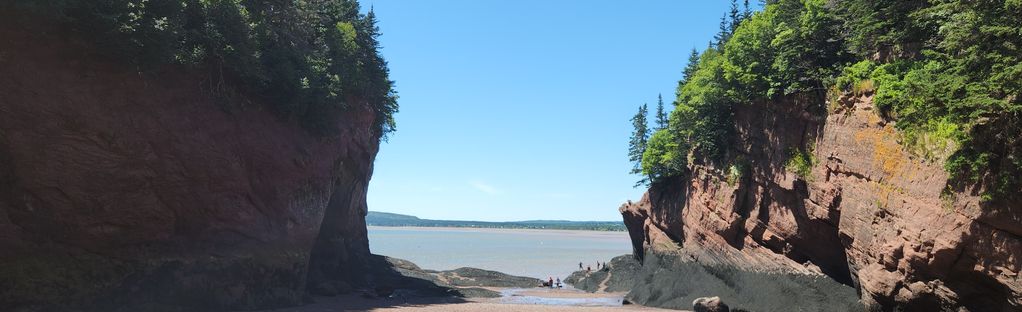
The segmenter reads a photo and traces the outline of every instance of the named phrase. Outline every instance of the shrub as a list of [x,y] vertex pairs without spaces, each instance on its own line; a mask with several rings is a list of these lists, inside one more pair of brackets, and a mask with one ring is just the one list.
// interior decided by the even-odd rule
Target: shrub
[[805,151],[797,148],[791,149],[789,159],[786,163],[785,167],[787,171],[794,173],[803,180],[808,181],[812,181],[812,169],[817,164],[817,160],[813,154],[814,146],[810,145]]
[[742,179],[746,174],[749,170],[749,166],[747,162],[743,159],[738,159],[732,164],[727,168],[726,175],[726,181],[730,186],[734,186],[741,182]]
[[902,131],[902,145],[907,147],[909,151],[916,155],[931,161],[944,161],[958,149],[958,144],[964,139],[965,135],[959,124],[951,122],[948,117],[934,120],[929,120],[923,125],[908,127]]
[[871,75],[876,66],[873,61],[865,60],[846,67],[842,69],[842,74],[835,79],[835,85],[841,92],[849,92],[856,96],[865,94],[874,91],[874,84]]

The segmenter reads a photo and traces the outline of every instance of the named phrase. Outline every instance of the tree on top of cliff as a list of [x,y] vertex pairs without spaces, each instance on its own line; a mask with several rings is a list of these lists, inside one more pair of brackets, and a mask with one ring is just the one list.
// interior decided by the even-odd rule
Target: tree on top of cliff
[[652,131],[654,132],[668,128],[668,116],[664,108],[662,94],[658,94],[658,101],[656,113],[655,118],[655,126]]
[[913,12],[928,6],[928,1],[924,0],[843,0],[840,5],[835,6],[832,11],[840,18],[847,43],[847,49],[863,58],[871,58],[875,57],[890,60],[899,55],[908,55],[918,53],[918,47],[932,31],[928,25],[910,17]]
[[915,0],[769,0],[763,10],[749,15],[734,12],[735,5],[721,18],[720,29],[710,47],[698,55],[694,51],[679,83],[668,129],[673,135],[660,135],[658,142],[672,137],[675,142],[648,149],[650,164],[644,168],[657,168],[656,163],[664,159],[678,159],[687,154],[689,162],[725,161],[727,143],[734,132],[731,116],[733,106],[751,103],[769,103],[794,93],[806,94],[822,105],[827,89],[849,92],[848,86],[874,93],[873,102],[881,116],[888,119],[899,129],[905,149],[934,161],[943,160],[955,186],[959,191],[978,184],[986,200],[1017,198],[1022,191],[1022,112],[1022,40],[1018,32],[1022,19],[1022,1]]
[[678,91],[686,83],[695,72],[698,68],[698,64],[700,59],[700,54],[697,49],[693,47],[688,58],[687,64],[682,73],[682,79],[678,83]]
[[230,104],[235,94],[242,93],[259,96],[282,119],[295,122],[314,134],[329,135],[336,133],[341,113],[364,101],[376,114],[375,132],[382,137],[394,130],[393,114],[397,111],[397,97],[385,61],[379,53],[378,30],[374,13],[361,14],[356,0],[272,1],[206,0],[170,0],[148,1],[107,0],[72,0],[50,1],[15,0],[13,4],[65,22],[70,30],[78,32],[107,54],[131,61],[144,72],[168,64],[192,66],[209,71],[206,85],[211,95]]
[[730,7],[728,14],[730,23],[728,28],[732,33],[736,29],[740,23],[741,23],[745,16],[739,9],[739,6],[737,0],[731,0]]
[[727,19],[727,13],[721,17],[719,27],[718,33],[714,35],[714,40],[711,45],[712,48],[721,48],[728,39],[729,41],[730,33],[729,27],[730,23]]
[[[647,104],[639,106],[638,111],[631,119],[634,130],[630,138],[629,145],[629,160],[634,164],[630,174],[642,174],[642,164],[643,154],[645,153],[649,136],[649,132],[647,124]],[[636,187],[647,184],[649,180],[647,176],[643,175],[641,179],[636,182]]]

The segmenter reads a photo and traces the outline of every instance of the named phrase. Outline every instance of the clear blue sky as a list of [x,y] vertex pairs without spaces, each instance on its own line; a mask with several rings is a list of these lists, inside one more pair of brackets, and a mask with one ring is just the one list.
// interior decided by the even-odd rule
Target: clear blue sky
[[719,19],[728,8],[728,1],[716,1],[464,0],[415,1],[407,0],[362,0],[363,9],[374,7],[382,33],[381,42],[400,96],[401,111],[396,115],[398,130],[380,149],[368,195],[369,210],[400,213],[435,219],[500,221],[546,219],[585,220],[621,220],[616,208],[627,199],[638,200],[645,189],[632,188],[637,177],[628,174],[627,143],[631,129],[630,118],[644,101],[654,107],[658,93],[662,93],[669,108],[691,47],[703,50],[718,28]]

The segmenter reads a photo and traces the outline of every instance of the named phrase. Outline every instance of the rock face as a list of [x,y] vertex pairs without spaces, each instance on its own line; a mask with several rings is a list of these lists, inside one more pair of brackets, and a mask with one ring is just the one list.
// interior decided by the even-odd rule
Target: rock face
[[622,255],[613,258],[606,267],[596,271],[588,272],[584,270],[575,271],[563,281],[569,284],[575,288],[589,292],[626,292],[632,289],[636,281],[641,274],[641,265],[630,255]]
[[[538,287],[543,285],[543,281],[538,278],[511,275],[500,272],[466,267],[441,271],[423,269],[409,261],[400,259],[373,255],[374,259],[381,259],[383,265],[373,265],[373,275],[395,277],[399,277],[398,282],[391,284],[395,287],[407,287],[409,277],[427,281],[436,287],[450,289],[450,292],[460,292],[467,288],[478,287],[506,287],[523,288]],[[392,268],[389,273],[379,268]],[[491,291],[492,295],[499,297],[499,293]],[[471,297],[458,295],[458,297]]]
[[[1014,311],[1022,308],[1022,282],[1018,275],[1022,258],[1022,206],[1017,202],[980,202],[978,187],[958,189],[954,192],[943,192],[949,183],[940,159],[929,160],[917,157],[900,145],[898,131],[875,114],[870,95],[833,102],[830,114],[818,113],[825,107],[812,97],[791,98],[771,103],[757,103],[739,107],[734,115],[737,131],[725,163],[748,165],[741,177],[727,176],[727,166],[693,165],[689,175],[654,185],[638,203],[625,203],[620,209],[630,233],[637,256],[641,258],[646,250],[712,265],[723,265],[754,271],[822,275],[859,288],[862,302],[869,308],[920,310]],[[816,161],[809,176],[799,177],[784,167],[795,148],[814,146],[811,152]]]
[[61,306],[85,310],[117,311],[249,309],[301,304],[308,283],[335,280],[355,285],[367,280],[359,274],[370,256],[364,222],[366,189],[380,136],[371,130],[374,116],[367,103],[351,99],[354,107],[338,122],[339,134],[319,139],[261,109],[257,99],[239,98],[226,107],[210,87],[210,73],[200,70],[160,69],[142,74],[121,62],[93,56],[89,45],[64,37],[53,28],[4,24],[0,28],[0,251],[0,311],[18,311]]

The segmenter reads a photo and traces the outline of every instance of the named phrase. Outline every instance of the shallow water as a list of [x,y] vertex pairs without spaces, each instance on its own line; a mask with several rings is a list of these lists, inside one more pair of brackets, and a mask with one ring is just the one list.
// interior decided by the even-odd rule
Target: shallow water
[[[572,306],[621,306],[623,303],[623,295],[602,296],[596,297],[592,296],[572,297],[540,296],[524,294],[529,289],[512,288],[502,290],[501,295],[500,302],[510,304],[530,304],[549,305]],[[557,291],[575,291],[571,289]]]
[[626,232],[490,229],[451,228],[376,227],[368,227],[370,248],[373,253],[409,260],[426,269],[447,270],[462,267],[472,267],[503,272],[514,275],[534,277],[545,280],[550,277],[563,279],[578,268],[580,261],[596,270],[596,262],[609,262],[613,257],[631,252],[630,241]]

